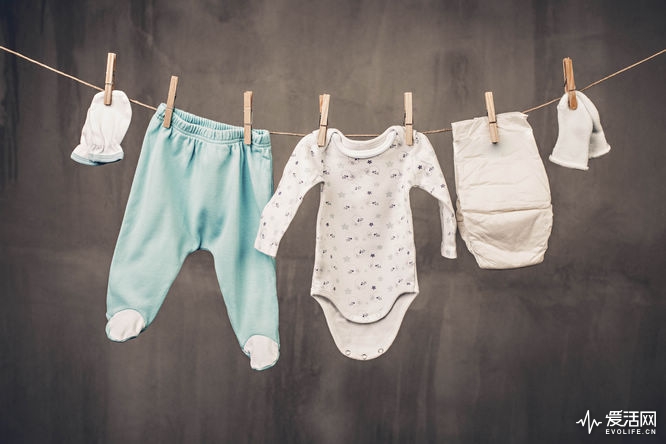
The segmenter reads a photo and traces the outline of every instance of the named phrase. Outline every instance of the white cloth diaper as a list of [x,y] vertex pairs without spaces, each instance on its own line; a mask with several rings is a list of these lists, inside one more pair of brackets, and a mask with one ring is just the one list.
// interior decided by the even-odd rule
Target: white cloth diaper
[[488,117],[481,117],[452,124],[456,189],[458,198],[456,215],[461,236],[481,268],[498,269],[522,267],[537,264],[543,261],[552,226],[552,211],[548,179],[542,162],[526,115],[518,112],[498,114],[499,143],[491,144]]

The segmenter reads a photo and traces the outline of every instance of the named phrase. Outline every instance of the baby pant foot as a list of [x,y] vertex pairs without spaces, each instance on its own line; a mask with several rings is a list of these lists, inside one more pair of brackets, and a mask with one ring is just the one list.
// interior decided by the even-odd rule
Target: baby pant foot
[[117,342],[122,342],[135,337],[146,327],[145,321],[141,314],[135,310],[131,309],[126,309],[118,312],[107,322],[106,329],[107,337],[111,340]]
[[279,357],[279,346],[274,340],[262,335],[253,335],[248,339],[243,348],[244,352],[250,356],[251,362],[251,368],[257,370],[263,370],[273,366]]

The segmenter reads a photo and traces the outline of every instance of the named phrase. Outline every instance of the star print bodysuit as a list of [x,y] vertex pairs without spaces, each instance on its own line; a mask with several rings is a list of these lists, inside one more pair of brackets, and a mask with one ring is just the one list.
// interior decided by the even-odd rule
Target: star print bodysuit
[[276,256],[279,243],[307,191],[320,183],[320,204],[317,223],[316,248],[311,294],[321,305],[334,341],[341,352],[351,358],[362,360],[375,358],[384,353],[393,342],[407,309],[418,293],[412,221],[409,192],[413,186],[421,188],[438,199],[442,229],[441,255],[448,258],[456,258],[455,232],[456,226],[454,212],[444,177],[431,144],[423,134],[414,132],[414,146],[404,144],[404,127],[392,126],[377,138],[366,141],[349,140],[338,130],[328,129],[326,146],[318,147],[316,131],[301,139],[291,154],[276,192],[263,210],[254,247],[271,256]]

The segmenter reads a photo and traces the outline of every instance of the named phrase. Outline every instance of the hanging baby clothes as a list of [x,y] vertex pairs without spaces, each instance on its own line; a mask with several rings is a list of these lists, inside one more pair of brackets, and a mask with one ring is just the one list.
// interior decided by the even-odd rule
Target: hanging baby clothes
[[120,144],[125,135],[130,124],[132,113],[131,106],[128,98],[124,92],[117,90],[112,91],[112,103],[104,106],[104,91],[95,94],[88,112],[81,136],[80,143],[71,154],[71,158],[75,161],[85,165],[96,166],[121,160],[124,154]]
[[568,104],[568,95],[564,94],[557,106],[558,114],[558,138],[552,153],[549,158],[551,162],[570,168],[588,170],[588,159],[602,156],[610,151],[611,147],[606,140],[600,121],[598,110],[588,97],[581,92],[575,91],[578,105],[575,110],[570,108]]
[[317,146],[317,132],[307,135],[296,146],[287,164],[276,192],[263,211],[255,247],[268,255],[275,256],[281,239],[299,207],[306,192],[316,184],[320,184],[320,204],[317,223],[316,248],[311,294],[321,306],[337,348],[349,358],[362,360],[375,358],[385,352],[394,340],[406,311],[418,293],[409,190],[415,186],[423,189],[438,199],[443,233],[441,252],[447,258],[456,258],[454,213],[446,184],[432,146],[424,135],[414,132],[414,146],[404,145],[404,127],[392,126],[377,138],[366,141],[351,141],[336,129],[328,129],[325,147]]
[[107,298],[107,334],[110,340],[121,342],[136,336],[153,321],[185,258],[196,250],[207,250],[212,253],[219,283],[233,329],[243,351],[250,357],[252,369],[260,370],[273,366],[279,357],[278,312],[274,259],[253,248],[254,237],[258,228],[260,213],[272,194],[272,158],[269,134],[267,130],[252,130],[252,145],[243,144],[243,129],[206,119],[174,109],[170,128],[163,128],[165,107],[162,103],[152,119],[146,133],[110,270]]
[[499,269],[514,268],[537,264],[543,261],[552,225],[552,211],[548,179],[542,162],[526,115],[518,112],[498,114],[499,143],[493,144],[490,139],[488,117],[481,117],[452,124],[457,204],[457,218],[461,236],[481,268]]

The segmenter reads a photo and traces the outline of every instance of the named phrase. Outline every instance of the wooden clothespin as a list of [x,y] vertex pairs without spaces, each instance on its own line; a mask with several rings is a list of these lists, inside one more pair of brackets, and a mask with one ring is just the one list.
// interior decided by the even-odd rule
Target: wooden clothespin
[[163,125],[166,128],[170,128],[173,111],[175,107],[175,103],[178,81],[178,76],[172,76],[171,78],[166,107]]
[[318,146],[322,147],[326,145],[326,140],[328,121],[328,115],[330,99],[330,94],[324,94],[319,96],[320,106],[320,118],[318,138],[317,140]]
[[252,107],[253,91],[244,91],[244,117],[243,121],[244,131],[244,143],[248,145],[252,143]]
[[408,146],[413,146],[413,117],[412,96],[412,92],[404,92],[404,111],[405,141]]
[[112,104],[112,92],[114,87],[115,73],[116,54],[109,52],[107,55],[107,60],[105,81],[104,94],[104,104],[108,106]]
[[488,118],[489,123],[490,137],[492,143],[498,143],[499,141],[498,127],[497,122],[494,103],[493,93],[489,91],[485,93],[485,99]]
[[573,70],[572,59],[568,57],[563,59],[564,86],[564,90],[568,95],[568,102],[569,108],[573,110],[577,109],[577,100],[575,91],[576,89]]

